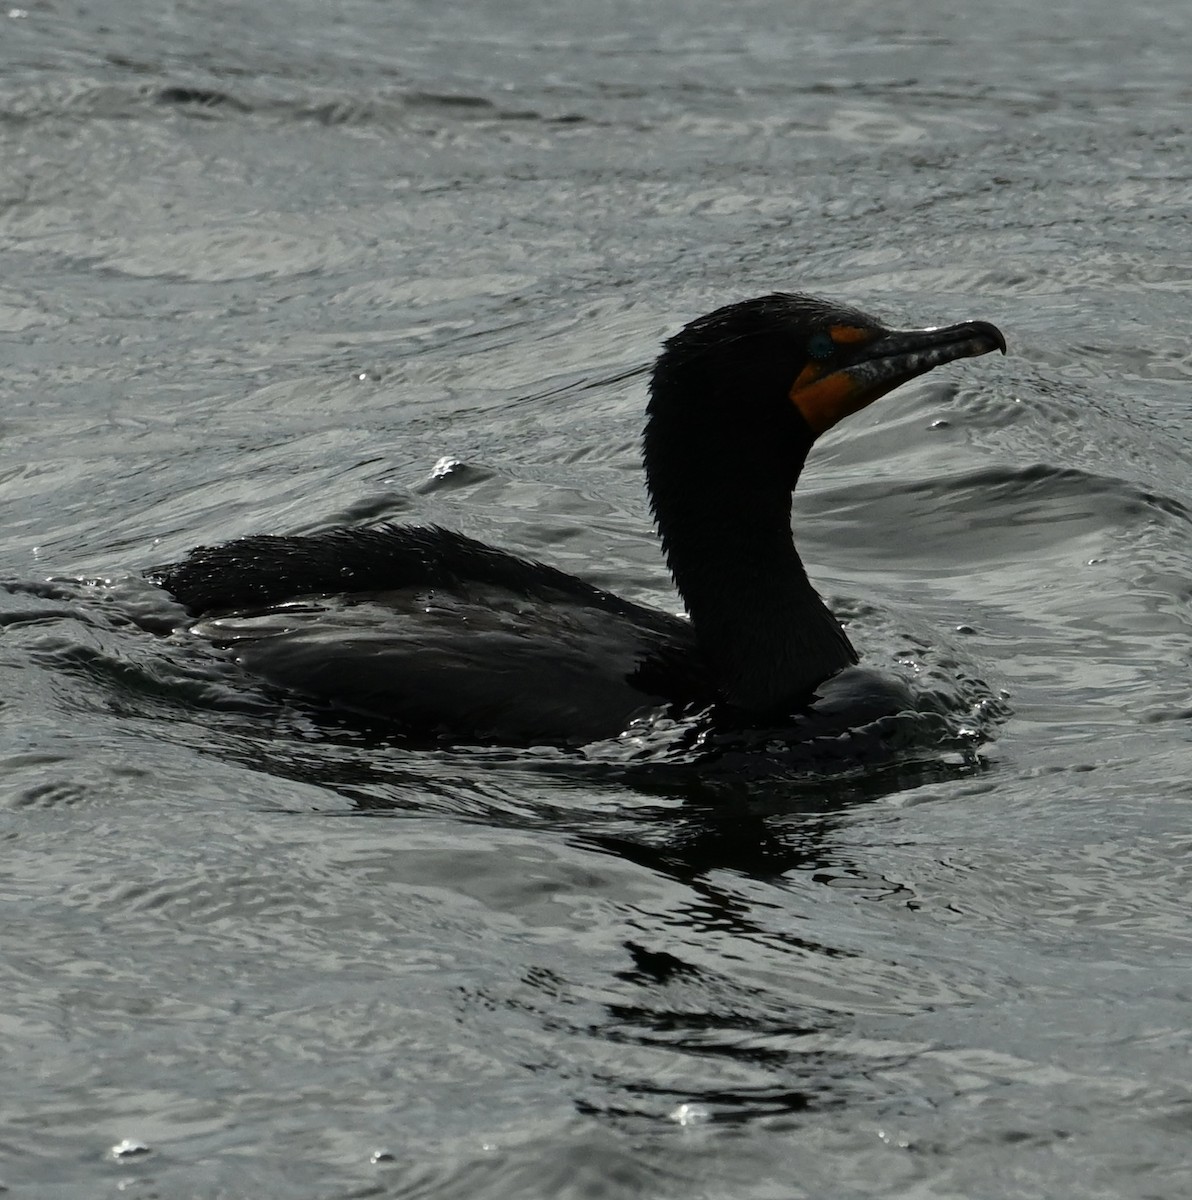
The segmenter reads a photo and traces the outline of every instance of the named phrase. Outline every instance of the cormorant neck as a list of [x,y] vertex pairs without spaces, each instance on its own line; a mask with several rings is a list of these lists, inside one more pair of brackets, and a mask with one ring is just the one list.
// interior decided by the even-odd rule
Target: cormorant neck
[[693,430],[690,411],[679,430],[659,412],[651,411],[643,444],[648,489],[668,565],[691,618],[696,636],[727,702],[745,709],[764,712],[790,707],[809,697],[818,684],[858,660],[846,634],[809,582],[793,540],[791,528],[791,496],[812,440],[808,431],[788,428],[767,439],[745,430]]

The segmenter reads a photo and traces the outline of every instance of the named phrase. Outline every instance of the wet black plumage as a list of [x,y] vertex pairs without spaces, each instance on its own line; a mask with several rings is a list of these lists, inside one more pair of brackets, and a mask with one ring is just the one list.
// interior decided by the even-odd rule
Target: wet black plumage
[[647,488],[669,566],[691,621],[622,599],[570,575],[437,527],[339,528],[308,536],[257,536],[199,550],[153,574],[200,622],[197,631],[232,649],[247,668],[282,686],[413,729],[488,740],[578,742],[616,734],[644,707],[714,705],[768,718],[808,703],[819,685],[858,659],[847,636],[809,583],[790,531],[791,495],[815,438],[838,419],[938,364],[1004,347],[1000,332],[984,322],[896,333],[859,312],[806,296],[777,294],[726,307],[693,322],[667,341],[653,371],[643,445]]

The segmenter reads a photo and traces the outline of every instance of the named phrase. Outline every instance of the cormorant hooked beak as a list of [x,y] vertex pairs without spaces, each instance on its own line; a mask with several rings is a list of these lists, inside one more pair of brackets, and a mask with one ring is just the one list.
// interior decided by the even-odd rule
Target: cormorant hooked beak
[[962,358],[979,356],[997,350],[1006,353],[1006,342],[999,328],[986,321],[971,321],[950,326],[920,330],[896,331],[838,326],[828,330],[834,349],[826,359],[810,361],[791,386],[789,397],[817,437],[844,418],[853,414],[902,384],[938,366]]

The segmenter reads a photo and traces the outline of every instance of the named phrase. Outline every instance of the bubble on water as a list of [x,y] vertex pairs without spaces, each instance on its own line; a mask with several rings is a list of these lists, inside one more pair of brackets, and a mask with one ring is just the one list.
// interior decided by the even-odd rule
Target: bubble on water
[[149,1146],[137,1140],[127,1138],[110,1148],[111,1157],[117,1159],[127,1159],[151,1153]]
[[703,1105],[691,1103],[681,1103],[669,1115],[669,1119],[682,1126],[689,1126],[702,1123],[710,1120],[711,1116],[710,1110]]
[[436,461],[430,473],[430,477],[435,479],[447,477],[464,469],[467,465],[452,456],[443,456]]
[[892,1133],[883,1129],[878,1129],[877,1134],[880,1140],[886,1144],[898,1148],[905,1149],[909,1149],[910,1143],[908,1139],[901,1135]]

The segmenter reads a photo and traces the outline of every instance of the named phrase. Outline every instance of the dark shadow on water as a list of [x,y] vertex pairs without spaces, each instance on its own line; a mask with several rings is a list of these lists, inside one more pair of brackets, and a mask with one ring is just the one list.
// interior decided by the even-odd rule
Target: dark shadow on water
[[[576,1113],[640,1132],[704,1120],[726,1125],[797,1120],[799,1115],[858,1102],[900,1102],[892,1087],[872,1079],[873,1060],[847,1052],[852,1014],[832,1009],[833,981],[839,972],[846,990],[871,969],[865,958],[817,934],[816,923],[786,917],[789,890],[851,878],[896,898],[900,886],[875,878],[837,836],[859,807],[922,784],[969,778],[987,769],[979,755],[898,762],[822,776],[716,779],[714,788],[692,767],[685,790],[676,771],[669,771],[661,788],[642,765],[542,759],[399,748],[366,741],[358,731],[338,730],[302,750],[283,741],[242,742],[230,751],[252,768],[324,786],[349,802],[348,815],[403,817],[436,812],[498,830],[516,828],[571,847],[633,864],[654,878],[674,881],[684,901],[672,911],[613,911],[601,920],[621,932],[621,953],[595,950],[586,969],[545,960],[518,979],[491,979],[482,1001],[519,1025],[530,1019],[567,1058],[566,1075]],[[826,914],[831,912],[833,891],[822,887]]]
[[[587,969],[545,961],[516,981],[493,979],[485,1003],[507,1011],[512,1022],[534,1021],[570,1064],[564,1070],[577,1114],[641,1133],[703,1120],[723,1125],[799,1120],[800,1114],[885,1098],[886,1085],[871,1078],[873,1061],[847,1052],[852,1014],[831,1009],[832,979],[865,977],[869,963],[817,933],[815,923],[784,918],[792,879],[798,888],[851,876],[894,895],[900,888],[873,878],[836,835],[858,807],[920,785],[968,778],[987,769],[977,753],[895,758],[827,773],[739,771],[739,763],[669,766],[660,779],[651,764],[584,761],[580,756],[414,749],[368,739],[356,728],[323,729],[318,740],[302,749],[283,740],[236,748],[252,768],[317,783],[349,801],[349,814],[398,817],[436,812],[496,829],[515,828],[640,867],[653,878],[672,880],[685,900],[673,911],[615,912],[602,919],[623,930],[620,964],[608,949],[593,954]],[[807,972],[826,981],[806,990]],[[832,890],[823,887],[824,903],[830,910]],[[844,1048],[823,1048],[824,1038]]]

